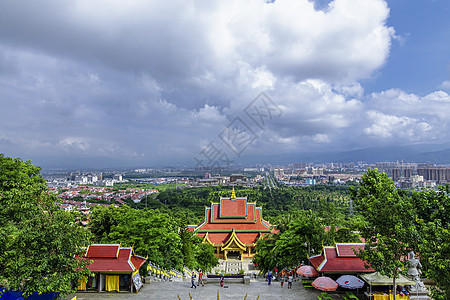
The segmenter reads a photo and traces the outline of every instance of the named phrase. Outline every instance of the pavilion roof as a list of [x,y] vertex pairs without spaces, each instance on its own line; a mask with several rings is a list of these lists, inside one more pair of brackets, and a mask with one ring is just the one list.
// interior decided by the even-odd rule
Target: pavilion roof
[[340,243],[333,247],[324,247],[321,255],[314,256],[309,259],[311,263],[319,272],[340,273],[351,273],[371,272],[375,271],[371,268],[365,268],[363,260],[357,257],[354,251],[364,247],[364,244],[358,243]]
[[120,245],[114,244],[95,244],[89,246],[84,257],[93,262],[88,267],[91,272],[114,273],[130,273],[135,271],[143,265],[146,259],[140,256],[134,255],[133,256],[131,247],[120,247]]

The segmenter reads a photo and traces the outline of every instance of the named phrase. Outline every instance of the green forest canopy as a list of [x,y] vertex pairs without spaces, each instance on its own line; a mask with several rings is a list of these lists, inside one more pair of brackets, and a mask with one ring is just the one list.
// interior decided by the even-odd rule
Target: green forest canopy
[[[201,243],[200,239],[184,228],[188,224],[197,224],[204,219],[205,206],[210,206],[210,202],[218,202],[221,196],[229,197],[232,187],[208,187],[184,189],[168,189],[147,200],[147,210],[143,203],[120,207],[99,207],[92,210],[90,230],[85,230],[75,225],[76,215],[59,210],[54,204],[57,199],[48,193],[39,169],[30,163],[0,155],[0,284],[10,289],[21,290],[27,293],[58,291],[63,295],[71,290],[70,283],[87,273],[86,268],[72,257],[83,252],[79,248],[93,242],[110,243],[120,243],[125,246],[133,246],[137,254],[146,256],[161,267],[181,269],[183,265],[193,268],[211,269],[217,263],[212,246]],[[375,222],[389,224],[388,213],[377,214],[378,205],[368,205],[374,201],[397,199],[408,211],[408,231],[404,234],[414,234],[415,242],[408,245],[407,250],[414,250],[420,254],[426,277],[436,281],[438,287],[434,291],[434,299],[448,299],[450,295],[448,271],[450,267],[449,185],[441,187],[439,192],[428,190],[409,193],[395,189],[389,179],[376,171],[369,171],[360,187],[351,190],[351,196],[345,186],[322,185],[306,187],[281,187],[270,191],[261,187],[253,188],[236,188],[237,197],[245,197],[263,207],[263,218],[278,226],[279,234],[266,236],[258,242],[255,262],[263,270],[293,266],[307,260],[308,256],[321,253],[322,245],[332,245],[336,242],[357,242]],[[350,215],[350,199],[354,204],[354,215]],[[370,219],[371,214],[381,215],[379,219]],[[366,259],[370,262],[371,256],[362,253]],[[384,234],[380,225],[377,234]],[[72,267],[62,269],[63,265]]]

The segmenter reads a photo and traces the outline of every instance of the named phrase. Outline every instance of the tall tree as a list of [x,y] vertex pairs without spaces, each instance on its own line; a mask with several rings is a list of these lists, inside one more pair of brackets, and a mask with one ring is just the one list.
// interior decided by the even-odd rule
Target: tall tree
[[58,292],[60,297],[72,292],[72,283],[89,274],[85,261],[76,258],[83,254],[82,246],[87,246],[89,233],[75,224],[73,216],[57,208],[54,203],[56,198],[48,192],[38,167],[33,166],[30,161],[24,162],[20,159],[6,157],[0,153],[0,281],[6,289],[22,291],[27,296],[35,292],[41,293]]
[[156,210],[139,210],[133,209],[127,206],[117,207],[109,206],[111,207],[96,207],[91,214],[91,228],[96,238],[96,242],[109,243],[119,243],[125,246],[133,247],[136,253],[143,256],[148,256],[148,259],[157,264],[166,268],[172,268],[181,269],[183,265],[182,242],[178,233],[178,229],[177,222],[166,213],[162,213]]
[[450,210],[450,184],[439,187],[439,191],[427,190],[413,193],[412,198],[418,212],[417,222],[422,237],[419,244],[420,258],[424,267],[424,275],[428,278],[436,281],[436,288],[432,289],[433,298],[439,300],[450,299],[450,278],[449,274],[450,266],[450,216],[448,213]]
[[210,271],[214,267],[218,265],[219,260],[215,255],[215,251],[213,246],[209,244],[202,242],[200,237],[194,237],[194,242],[193,247],[196,264],[196,268],[206,271]]
[[410,251],[415,249],[417,245],[413,245],[418,238],[415,223],[415,219],[414,208],[411,201],[403,191],[396,188],[393,181],[387,177],[386,173],[380,173],[375,169],[370,169],[363,176],[358,188],[351,188],[350,193],[366,222],[366,226],[361,228],[361,235],[366,239],[366,244],[363,250],[358,253],[359,257],[368,262],[371,267],[382,274],[393,278],[394,292],[394,298],[395,300],[396,280],[400,269],[404,267],[404,263],[401,259],[406,256]]
[[325,234],[324,227],[321,222],[316,213],[309,211],[298,211],[289,224],[283,224],[283,231],[277,234],[268,235],[257,242],[256,250],[257,252],[253,260],[263,272],[270,270],[276,267],[281,268],[295,266],[308,259],[308,256],[312,254],[316,251],[320,251]]

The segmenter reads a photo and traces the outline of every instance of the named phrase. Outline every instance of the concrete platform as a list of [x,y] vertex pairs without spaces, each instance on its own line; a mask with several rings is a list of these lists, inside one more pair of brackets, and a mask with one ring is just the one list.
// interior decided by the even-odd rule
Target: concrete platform
[[[190,300],[189,293],[192,295],[192,299],[197,300],[217,300],[217,292],[219,292],[220,300],[236,300],[243,299],[247,293],[247,300],[256,300],[259,295],[259,300],[271,300],[275,299],[290,300],[316,300],[320,292],[314,289],[305,289],[300,282],[293,282],[293,289],[287,289],[287,283],[281,288],[280,282],[273,282],[270,286],[263,280],[251,280],[250,285],[240,284],[225,284],[226,288],[222,288],[217,284],[208,284],[202,287],[190,288],[191,284],[187,281],[179,282],[152,282],[143,286],[139,293],[135,294],[124,292],[79,293],[63,298],[69,300],[76,296],[78,300],[109,299],[131,299],[135,300],[152,299],[157,299],[178,300],[177,294],[182,300]],[[344,299],[338,295],[329,293],[333,299]]]

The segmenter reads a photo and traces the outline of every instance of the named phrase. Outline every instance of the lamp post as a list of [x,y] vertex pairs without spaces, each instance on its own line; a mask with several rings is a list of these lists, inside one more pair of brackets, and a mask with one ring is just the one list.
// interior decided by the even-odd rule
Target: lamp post
[[308,247],[308,260],[310,256],[310,244],[309,239],[308,241],[304,243],[305,248],[307,245]]

